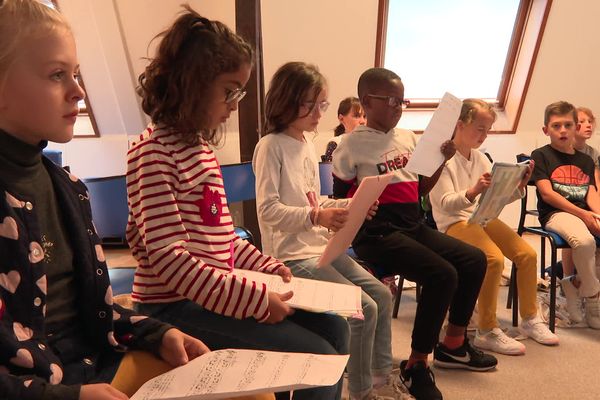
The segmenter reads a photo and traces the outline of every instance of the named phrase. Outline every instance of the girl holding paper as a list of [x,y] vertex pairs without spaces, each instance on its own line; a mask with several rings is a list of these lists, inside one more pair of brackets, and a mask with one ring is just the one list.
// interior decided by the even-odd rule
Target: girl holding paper
[[[517,271],[517,281],[520,311],[522,321],[519,328],[522,334],[546,345],[556,345],[559,341],[537,314],[536,299],[537,282],[536,267],[536,253],[526,242],[509,227],[497,218],[484,225],[466,223],[475,208],[476,201],[481,194],[491,183],[491,164],[484,154],[477,150],[485,140],[496,118],[496,114],[489,104],[479,99],[465,99],[463,104],[453,140],[456,146],[457,152],[446,164],[437,184],[430,193],[430,198],[434,217],[439,230],[483,250],[487,258],[487,269],[478,300],[479,308],[479,321],[474,343],[477,347],[506,355],[520,355],[525,353],[525,345],[507,336],[499,327],[496,317],[497,298],[505,256],[516,263]],[[514,200],[522,196],[533,169],[532,163],[515,191]]]
[[[253,167],[256,177],[256,200],[264,253],[282,260],[292,271],[295,276],[360,286],[362,290],[362,314],[350,319],[351,335],[349,363],[347,367],[351,399],[394,399],[409,398],[407,394],[401,391],[397,375],[392,378],[391,325],[391,293],[385,286],[347,255],[342,254],[329,265],[317,268],[317,261],[327,245],[328,231],[338,231],[346,221],[348,200],[319,199],[320,187],[317,156],[309,132],[315,131],[321,117],[329,105],[327,100],[328,92],[325,79],[315,66],[299,62],[290,62],[279,68],[272,80],[266,98],[266,134],[256,146],[253,159]],[[369,211],[374,214],[376,205]]]

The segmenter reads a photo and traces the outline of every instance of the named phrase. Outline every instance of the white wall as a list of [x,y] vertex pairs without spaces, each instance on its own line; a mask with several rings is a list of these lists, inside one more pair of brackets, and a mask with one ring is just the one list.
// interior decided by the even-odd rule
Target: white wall
[[[71,144],[64,146],[64,158],[79,175],[108,175],[124,170],[126,140],[125,133],[136,134],[146,125],[133,90],[137,77],[144,67],[147,47],[151,39],[174,19],[182,0],[62,0],[61,7],[73,24],[77,37],[82,69],[102,134],[101,139],[74,139]],[[298,60],[316,63],[329,82],[331,108],[323,118],[315,142],[318,150],[322,152],[337,122],[335,110],[341,98],[356,94],[356,82],[362,71],[374,65],[378,0],[262,0],[265,81],[267,86],[273,73],[284,62]],[[554,0],[516,135],[491,135],[485,145],[496,161],[512,161],[518,152],[527,152],[548,142],[541,132],[544,107],[551,102],[562,99],[590,107],[600,116],[600,52],[600,25],[596,24],[600,11],[600,3],[583,0]],[[190,4],[209,18],[222,20],[232,28],[235,24],[234,0],[192,0]],[[239,144],[237,117],[233,115],[229,122],[225,147],[217,152],[221,163],[238,162]],[[505,212],[506,221],[515,221],[516,203]],[[594,143],[600,142],[595,135]]]

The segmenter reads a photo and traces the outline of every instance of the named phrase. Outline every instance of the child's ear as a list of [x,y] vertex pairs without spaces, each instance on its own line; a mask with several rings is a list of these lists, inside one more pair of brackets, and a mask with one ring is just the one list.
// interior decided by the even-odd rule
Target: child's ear
[[344,116],[342,114],[338,114],[338,121],[341,123]]
[[548,136],[548,130],[547,126],[543,126],[542,129],[543,133],[547,136]]

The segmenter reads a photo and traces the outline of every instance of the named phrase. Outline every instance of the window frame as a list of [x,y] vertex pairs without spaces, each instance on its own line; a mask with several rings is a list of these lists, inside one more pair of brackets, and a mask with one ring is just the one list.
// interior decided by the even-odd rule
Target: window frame
[[[501,134],[512,134],[516,131],[537,58],[551,6],[553,0],[521,0],[517,12],[496,101],[490,103],[497,109],[499,116],[492,133]],[[379,67],[384,67],[388,17],[390,0],[378,0],[378,14],[376,34],[376,44],[374,66]],[[418,111],[432,112],[438,106],[439,101],[409,99],[411,103],[405,112]]]
[[[85,93],[84,102],[86,106],[79,109],[78,117],[85,117],[89,118],[91,124],[93,129],[94,134],[78,134],[74,132],[73,138],[95,138],[100,137],[100,133],[92,108],[91,102],[88,96],[82,76],[80,71],[78,82],[81,87]],[[60,8],[57,0],[51,0],[51,2],[60,13]]]

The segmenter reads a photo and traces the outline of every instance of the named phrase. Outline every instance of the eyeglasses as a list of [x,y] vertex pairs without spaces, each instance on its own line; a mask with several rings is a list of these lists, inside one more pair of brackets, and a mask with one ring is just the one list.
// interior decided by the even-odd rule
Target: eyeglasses
[[375,95],[371,94],[367,94],[368,97],[370,97],[378,99],[387,100],[387,102],[388,106],[392,107],[396,107],[401,106],[402,109],[406,109],[410,104],[410,100],[405,100],[398,97],[392,96]]
[[318,109],[321,113],[325,113],[327,110],[330,104],[328,101],[322,101],[317,103],[315,102],[305,102],[301,104],[308,109],[310,114],[314,112],[314,111]]
[[242,88],[237,88],[233,90],[225,88],[226,94],[225,101],[223,101],[227,104],[231,103],[235,101],[239,102],[244,98],[247,93],[246,89]]

